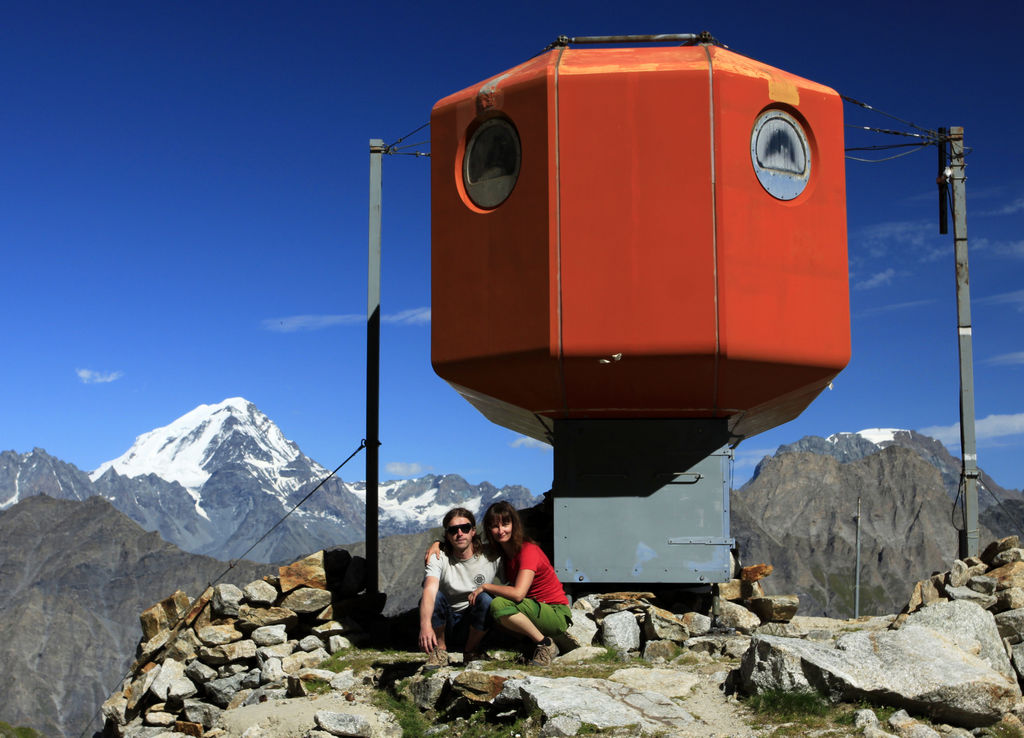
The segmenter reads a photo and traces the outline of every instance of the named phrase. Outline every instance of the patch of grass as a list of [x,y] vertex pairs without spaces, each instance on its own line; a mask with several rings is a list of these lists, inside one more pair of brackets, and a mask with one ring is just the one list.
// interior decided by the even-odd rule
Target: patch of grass
[[621,664],[629,660],[629,658],[621,656],[618,652],[612,649],[604,648],[604,653],[589,660],[590,663],[606,663]]
[[1014,725],[1005,723],[997,723],[997,724],[983,728],[980,734],[981,738],[1024,738],[1024,732],[1018,727]]
[[[485,663],[480,669],[486,671],[496,671],[515,669],[520,670],[527,674],[534,673],[549,677],[559,677],[572,676],[584,678],[606,678],[630,661],[621,659],[615,651],[606,650],[603,654],[579,663],[562,664],[556,663],[549,667],[535,667],[517,663],[515,655],[510,653],[492,652],[493,660]],[[644,665],[645,662],[634,662],[634,665]]]
[[[540,727],[541,715],[540,711],[536,711],[526,716],[517,716],[514,721],[506,719],[495,722],[488,722],[489,711],[487,707],[482,707],[471,714],[454,718],[450,720],[445,719],[444,725],[448,728],[444,734],[447,738],[509,738],[518,734],[522,736],[536,736]],[[406,731],[402,737],[412,735]]]
[[395,715],[402,730],[403,738],[422,738],[432,724],[412,701],[396,695],[386,690],[376,690],[373,694],[373,702],[376,707],[387,710]]
[[685,651],[677,646],[675,647],[679,653],[670,660],[670,663],[674,665],[694,666],[707,662],[698,655],[698,654],[692,651]]
[[332,691],[330,683],[322,679],[312,679],[305,682],[305,687],[306,691],[312,694],[325,694]]
[[777,720],[785,721],[803,719],[810,717],[822,717],[830,713],[830,707],[827,701],[815,691],[800,691],[770,690],[750,697],[747,701],[747,705],[756,713]]
[[12,726],[4,721],[0,721],[0,738],[43,738],[44,735],[29,727]]
[[409,661],[423,660],[425,655],[412,652],[392,650],[357,649],[353,648],[337,651],[327,659],[321,662],[318,668],[339,672],[350,669],[356,672],[372,666]]
[[606,679],[622,667],[604,664],[584,664],[564,665],[554,665],[548,668],[528,667],[530,671],[550,678],[571,677],[602,679]]
[[[889,718],[898,710],[894,707],[873,705],[866,702],[832,704],[814,691],[788,692],[777,690],[750,697],[743,702],[758,715],[772,723],[781,723],[771,727],[771,732],[766,734],[770,738],[793,738],[805,736],[810,730],[848,729],[854,725],[856,712],[862,709],[873,710],[883,730]],[[1024,735],[1007,734],[991,738],[1024,738]],[[930,726],[930,722],[923,718],[916,717],[923,725]]]
[[886,723],[891,716],[897,711],[897,708],[890,706],[882,706],[871,704],[862,700],[856,703],[847,703],[838,705],[834,708],[837,713],[834,718],[834,722],[839,725],[853,725],[856,718],[856,712],[865,709],[871,710],[876,716],[880,723]]

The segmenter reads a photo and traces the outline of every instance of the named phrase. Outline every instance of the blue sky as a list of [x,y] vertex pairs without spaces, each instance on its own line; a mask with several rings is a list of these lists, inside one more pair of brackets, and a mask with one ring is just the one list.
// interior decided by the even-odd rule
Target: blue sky
[[[426,122],[435,100],[530,58],[559,35],[709,31],[732,48],[926,127],[963,125],[966,133],[979,463],[1006,487],[1024,488],[1024,158],[1019,141],[1022,60],[1015,51],[1024,11],[1015,3],[859,3],[822,11],[823,3],[522,3],[513,5],[393,3],[369,7],[339,2],[60,2],[6,3],[0,11],[0,75],[5,98],[0,119],[0,275],[4,357],[0,364],[0,448],[24,452],[37,446],[87,471],[124,452],[137,436],[202,404],[240,395],[256,403],[311,457],[333,469],[363,438],[365,341],[368,139],[395,140]],[[923,430],[955,444],[958,398],[952,237],[936,232],[935,152],[931,148],[882,164],[847,163],[853,359],[836,381],[798,420],[740,444],[735,473],[742,480],[761,456],[803,436],[887,426]],[[552,455],[489,423],[434,375],[429,364],[429,162],[417,157],[388,157],[384,164],[382,477],[446,472],[541,491],[550,485]],[[847,106],[847,122],[893,128],[896,122]],[[891,142],[887,137],[850,132],[848,146]],[[346,479],[363,479],[362,461],[342,472]]]

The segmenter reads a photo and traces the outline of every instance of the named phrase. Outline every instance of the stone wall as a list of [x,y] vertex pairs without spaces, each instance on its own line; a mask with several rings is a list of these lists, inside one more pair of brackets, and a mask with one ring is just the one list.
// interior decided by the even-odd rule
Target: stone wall
[[[213,725],[221,711],[241,704],[246,699],[264,700],[288,696],[289,682],[304,670],[317,666],[332,653],[366,643],[368,636],[361,623],[378,615],[384,603],[380,597],[364,593],[366,561],[339,548],[318,552],[240,588],[230,584],[217,584],[193,600],[180,590],[140,614],[142,634],[134,664],[119,690],[102,704],[105,735],[122,736],[144,726],[167,728],[198,736]],[[291,684],[293,694],[301,686]]]

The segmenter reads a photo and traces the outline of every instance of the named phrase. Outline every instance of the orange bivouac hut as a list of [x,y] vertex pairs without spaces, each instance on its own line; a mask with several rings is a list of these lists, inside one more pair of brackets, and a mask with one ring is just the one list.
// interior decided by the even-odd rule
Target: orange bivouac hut
[[795,418],[849,361],[850,348],[842,109],[836,92],[716,46],[614,49],[557,48],[436,103],[431,117],[432,183],[432,359],[435,370],[490,419],[534,438],[547,439],[554,418],[651,418],[728,417],[733,436],[745,437]]
[[[662,474],[674,474],[719,448],[795,418],[848,363],[850,352],[842,103],[836,91],[711,44],[625,48],[570,48],[564,42],[529,61],[438,101],[431,114],[432,268],[432,361],[436,372],[492,421],[555,446],[556,496],[613,495],[624,490],[586,481],[586,467],[602,466],[619,439],[645,434],[654,446],[687,446],[690,452],[664,462]],[[657,485],[638,483],[631,490],[648,495]],[[592,478],[620,473],[607,467]]]

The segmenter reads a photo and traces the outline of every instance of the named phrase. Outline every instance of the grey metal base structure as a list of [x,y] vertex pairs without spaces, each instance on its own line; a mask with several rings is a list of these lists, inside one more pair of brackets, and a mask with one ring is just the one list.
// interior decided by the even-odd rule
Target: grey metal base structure
[[724,421],[715,420],[561,420],[555,422],[555,478],[553,488],[553,564],[561,582],[571,587],[615,583],[629,589],[655,584],[700,585],[727,581],[731,575],[730,552],[736,545],[730,536],[729,503],[732,451],[723,445],[730,439]]

